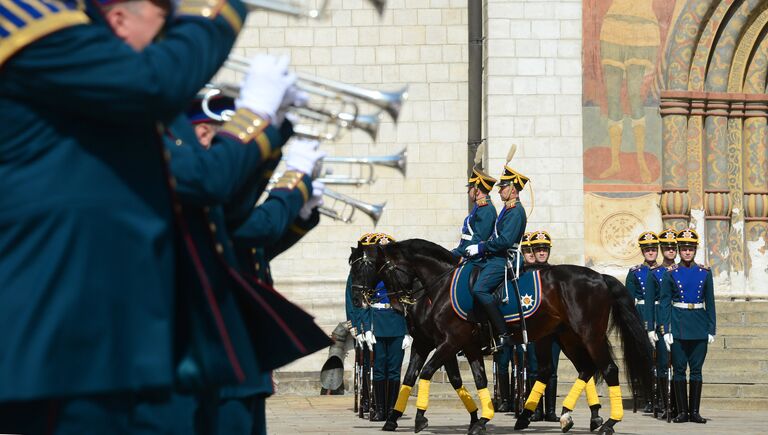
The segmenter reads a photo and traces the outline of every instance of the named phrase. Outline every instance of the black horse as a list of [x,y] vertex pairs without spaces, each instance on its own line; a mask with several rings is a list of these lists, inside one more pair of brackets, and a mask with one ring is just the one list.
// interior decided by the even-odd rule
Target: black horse
[[[551,342],[556,338],[561,343],[563,351],[579,371],[579,379],[585,383],[594,375],[604,378],[608,385],[611,407],[611,416],[600,428],[600,434],[612,434],[615,423],[621,420],[623,413],[617,366],[614,361],[607,336],[610,317],[622,341],[626,370],[632,391],[646,391],[651,384],[652,353],[650,345],[631,296],[620,282],[585,267],[559,264],[541,269],[541,307],[526,320],[530,339],[537,342],[536,351],[540,364],[537,381],[515,426],[518,430],[528,426],[551,372]],[[452,366],[457,351],[462,350],[470,363],[481,403],[481,418],[468,429],[470,434],[485,433],[485,423],[494,416],[484,368],[482,347],[485,343],[483,328],[478,324],[463,320],[456,315],[451,307],[449,286],[457,261],[449,251],[431,242],[419,239],[412,239],[386,245],[357,246],[350,258],[354,291],[368,293],[378,281],[383,280],[394,308],[402,310],[402,303],[410,305],[407,310],[415,333],[429,344],[412,350],[411,360],[403,384],[412,386],[421,368],[416,424],[426,426],[425,412],[428,402],[429,381],[437,369],[447,363]],[[400,392],[395,410],[389,417],[384,429],[393,430],[407,400],[409,390]],[[425,361],[432,345],[435,349],[434,356]],[[517,343],[522,342],[521,334],[514,334]]]

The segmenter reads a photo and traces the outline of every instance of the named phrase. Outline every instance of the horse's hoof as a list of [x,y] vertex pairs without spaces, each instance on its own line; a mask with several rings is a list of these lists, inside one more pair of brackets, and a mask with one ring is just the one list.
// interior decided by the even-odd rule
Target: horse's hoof
[[615,431],[610,427],[601,427],[598,433],[598,435],[611,435],[615,433]]
[[384,431],[395,431],[398,426],[398,425],[395,421],[387,420],[381,430]]
[[590,420],[590,431],[594,431],[598,428],[602,426],[604,422],[603,418],[599,416],[595,417]]
[[566,412],[559,419],[561,427],[561,432],[566,433],[574,426],[574,422],[572,416],[570,412]]
[[521,415],[516,421],[514,428],[514,430],[521,430],[525,429],[530,426],[531,420],[528,418],[524,417]]
[[428,426],[428,419],[425,417],[417,414],[415,418],[415,426],[414,433],[418,433],[424,429]]
[[486,433],[486,423],[488,420],[484,418],[482,418],[469,427],[468,435],[485,435]]

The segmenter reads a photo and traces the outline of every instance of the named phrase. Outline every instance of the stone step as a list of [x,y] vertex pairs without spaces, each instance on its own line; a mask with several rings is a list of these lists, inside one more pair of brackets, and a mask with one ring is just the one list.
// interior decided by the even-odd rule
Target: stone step
[[768,325],[768,312],[752,312],[736,311],[738,312],[717,313],[717,319],[718,325],[763,325]]
[[768,337],[764,336],[729,336],[722,338],[723,342],[723,348],[730,350],[735,349],[749,351],[756,349],[768,349]]

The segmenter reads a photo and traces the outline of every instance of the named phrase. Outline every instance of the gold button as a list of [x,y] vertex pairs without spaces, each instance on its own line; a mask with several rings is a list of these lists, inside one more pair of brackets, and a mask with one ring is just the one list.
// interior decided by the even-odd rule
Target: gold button
[[256,253],[256,248],[252,248],[251,251],[251,253],[255,255]]
[[221,254],[225,251],[224,250],[223,246],[219,243],[217,243],[215,247],[216,251],[220,254]]
[[207,18],[211,16],[212,11],[211,9],[206,7],[201,10],[201,14],[202,16]]
[[252,127],[248,127],[246,130],[247,133],[251,134],[256,130]]
[[216,223],[211,222],[209,225],[209,228],[211,232],[215,233],[217,228],[215,224]]
[[245,140],[246,136],[246,134],[244,133],[240,133],[239,135],[238,133],[238,138],[242,140]]
[[256,127],[258,127],[262,125],[262,120],[260,119],[254,119],[253,121],[253,125]]
[[176,139],[175,143],[177,146],[181,146],[183,143],[184,142],[180,139]]

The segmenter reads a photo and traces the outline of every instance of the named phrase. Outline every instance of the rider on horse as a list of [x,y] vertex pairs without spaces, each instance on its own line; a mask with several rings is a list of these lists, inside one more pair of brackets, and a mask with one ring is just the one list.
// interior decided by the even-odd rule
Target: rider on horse
[[469,177],[467,185],[469,199],[475,203],[473,208],[465,219],[461,231],[461,238],[458,246],[451,251],[456,257],[461,257],[464,253],[466,247],[475,244],[488,240],[492,233],[494,228],[494,223],[497,217],[496,209],[491,202],[488,196],[497,180],[486,174],[480,169],[475,167],[471,176]]
[[485,261],[472,292],[479,305],[483,307],[490,321],[498,334],[498,344],[503,345],[511,345],[510,337],[507,331],[505,320],[494,299],[493,292],[504,280],[508,256],[513,255],[515,261],[519,261],[516,251],[525,231],[527,219],[525,211],[518,198],[519,193],[530,179],[510,168],[507,163],[498,183],[500,190],[500,197],[504,202],[504,206],[496,221],[493,233],[488,241],[468,246],[465,250],[465,255],[469,257],[480,255]]

